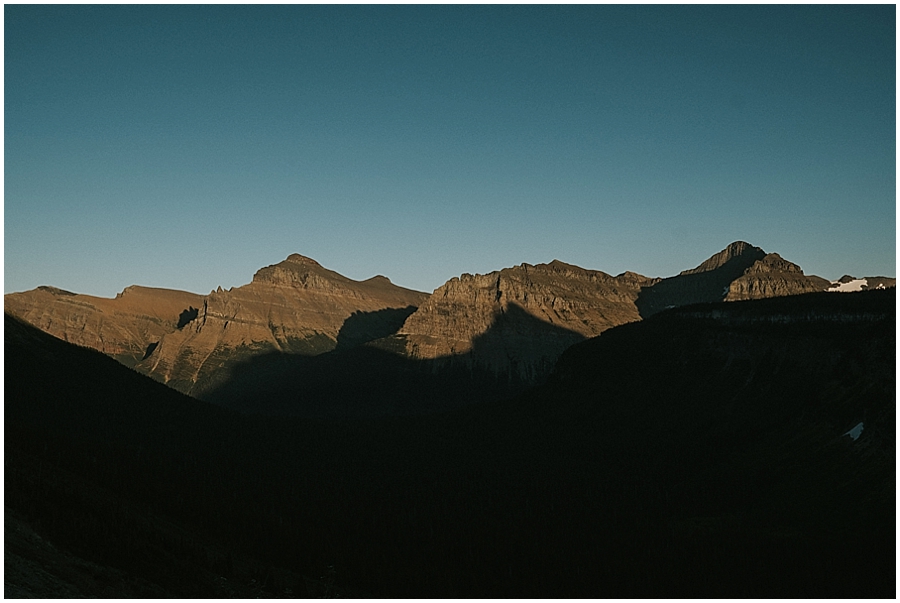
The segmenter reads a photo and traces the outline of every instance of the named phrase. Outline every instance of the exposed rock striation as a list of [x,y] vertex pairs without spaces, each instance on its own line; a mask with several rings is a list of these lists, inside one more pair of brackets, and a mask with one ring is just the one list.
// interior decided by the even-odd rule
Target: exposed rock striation
[[774,297],[825,290],[831,284],[823,278],[805,275],[799,266],[742,241],[736,241],[695,267],[668,279],[652,278],[629,272],[614,277],[599,271],[586,270],[557,261],[535,266],[525,264],[484,275],[464,275],[452,279],[435,291],[431,298],[409,317],[394,339],[400,339],[407,356],[489,369],[497,374],[532,383],[544,377],[562,351],[578,341],[596,336],[609,328],[648,317],[665,309],[698,303]]
[[30,291],[7,294],[4,299],[5,311],[63,340],[106,353],[128,366],[134,366],[147,354],[148,348],[160,340],[164,335],[177,331],[181,317],[199,309],[203,299],[201,295],[175,290],[134,286],[127,287],[113,299],[76,294],[53,287],[42,286]]
[[166,335],[137,369],[181,391],[199,397],[227,379],[233,366],[252,357],[274,353],[313,355],[333,350],[342,342],[356,344],[393,333],[407,316],[426,298],[427,294],[398,287],[381,275],[364,281],[355,281],[323,267],[314,260],[294,253],[282,262],[260,269],[249,284],[225,291],[220,288],[204,298],[196,317],[179,330]]
[[768,254],[760,248],[741,241],[733,243],[695,268],[683,271],[677,276],[664,279],[642,291],[637,303],[642,317],[647,317],[666,309],[690,304],[775,297],[827,290],[831,283],[821,277],[805,275],[799,266],[783,259],[776,253]]
[[776,253],[771,253],[757,261],[746,270],[743,275],[730,284],[725,300],[730,301],[776,297],[823,291],[830,287],[831,283],[825,279],[817,276],[807,276],[799,266],[782,258]]
[[[670,308],[697,303],[769,298],[817,291],[893,287],[896,280],[883,277],[856,279],[848,276],[835,283],[804,274],[798,265],[739,240],[695,267],[663,280],[625,271],[617,276],[556,261],[537,265],[523,264],[482,275],[463,274],[444,283],[431,295],[398,287],[382,276],[355,282],[298,253],[258,271],[249,284],[227,290],[220,288],[206,296],[170,290],[130,286],[113,300],[81,295],[49,287],[6,296],[6,311],[62,339],[99,350],[183,392],[237,408],[255,408],[257,398],[275,398],[286,408],[313,397],[331,400],[335,381],[344,381],[361,406],[376,382],[384,398],[403,399],[396,407],[412,408],[424,398],[441,398],[424,392],[419,382],[440,375],[448,383],[477,383],[505,392],[543,380],[565,348],[619,325],[637,321]],[[458,397],[473,397],[464,387]]]
[[765,252],[760,248],[743,241],[737,241],[732,243],[720,252],[712,256],[693,269],[685,270],[679,273],[680,276],[715,272],[724,268],[731,268],[731,272],[739,271],[743,272],[747,263],[765,257]]
[[627,272],[615,277],[599,271],[587,270],[555,260],[548,264],[533,265],[524,264],[483,275],[464,274],[453,278],[435,291],[421,307],[407,319],[398,335],[410,357],[430,360],[444,358],[450,363],[476,365],[531,382],[551,367],[557,356],[573,343],[597,335],[610,327],[641,319],[634,304],[641,289],[658,280]]

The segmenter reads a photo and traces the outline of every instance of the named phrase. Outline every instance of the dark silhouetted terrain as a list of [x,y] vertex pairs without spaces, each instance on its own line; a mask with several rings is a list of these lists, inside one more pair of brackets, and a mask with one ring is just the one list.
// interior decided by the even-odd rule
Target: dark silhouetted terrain
[[[683,307],[612,329],[567,349],[544,385],[507,399],[429,415],[340,420],[247,416],[188,398],[93,351],[73,346],[6,316],[5,440],[6,596],[230,596],[543,597],[895,597],[895,295],[892,289],[838,295],[827,293]],[[319,404],[353,405],[338,383],[330,393],[322,380]],[[388,350],[356,345],[364,372],[367,354]]]

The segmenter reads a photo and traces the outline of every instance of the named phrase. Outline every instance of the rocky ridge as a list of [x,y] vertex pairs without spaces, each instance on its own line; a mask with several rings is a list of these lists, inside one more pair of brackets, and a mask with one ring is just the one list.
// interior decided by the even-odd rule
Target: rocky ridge
[[314,260],[294,253],[282,262],[260,269],[249,284],[227,290],[217,289],[204,298],[195,318],[182,329],[162,337],[150,355],[137,365],[137,369],[186,393],[199,397],[228,377],[230,367],[250,357],[270,353],[313,355],[332,350],[343,340],[355,343],[391,333],[428,295],[399,287],[381,275],[364,281],[355,281],[323,267]]
[[[81,295],[49,287],[6,295],[6,311],[64,340],[102,351],[180,391],[209,400],[228,391],[249,399],[275,381],[298,379],[298,368],[287,361],[365,345],[394,355],[427,373],[443,373],[448,366],[494,375],[501,382],[529,385],[544,379],[564,349],[618,325],[638,321],[669,308],[698,303],[777,297],[817,291],[896,286],[893,278],[854,279],[848,276],[835,285],[819,277],[805,275],[798,265],[739,240],[697,266],[668,278],[650,278],[629,271],[615,276],[554,260],[547,264],[523,264],[482,275],[465,274],[451,279],[429,295],[395,286],[383,275],[356,282],[298,253],[257,271],[249,284],[224,291],[221,287],[205,296],[171,290],[129,287],[112,300]],[[329,364],[329,375],[345,374],[361,356],[357,354]],[[242,372],[239,388],[235,383],[237,366]],[[303,370],[316,371],[312,363]]]
[[78,294],[47,286],[42,286],[30,291],[7,294],[4,299],[5,311],[63,340],[106,353],[128,366],[134,366],[147,354],[148,346],[182,326],[184,321],[202,305],[203,296],[183,291],[130,285],[112,299]]
[[752,299],[758,299],[823,291],[829,288],[831,283],[825,279],[817,276],[807,276],[799,266],[782,258],[776,253],[771,253],[756,261],[737,279],[730,284],[724,300],[729,301]]
[[658,280],[627,272],[615,277],[600,271],[588,270],[555,260],[548,264],[531,265],[524,264],[483,275],[464,274],[453,278],[439,288],[406,321],[396,336],[403,341],[407,355],[417,359],[446,359],[503,371],[511,367],[518,377],[529,379],[549,366],[561,352],[575,342],[594,336],[613,326],[641,319],[634,304],[642,288]]
[[760,248],[738,240],[693,269],[682,271],[678,276],[662,279],[651,287],[644,289],[637,303],[642,317],[647,317],[666,309],[690,304],[785,296],[826,290],[830,283],[826,280],[816,276],[806,276],[799,266],[783,259],[776,253],[768,254]]
[[558,261],[534,266],[525,264],[484,275],[465,275],[452,279],[438,289],[404,324],[398,334],[409,357],[479,366],[532,382],[544,376],[562,351],[578,341],[596,336],[609,328],[648,317],[666,309],[697,303],[778,297],[825,290],[832,284],[823,278],[805,275],[799,266],[743,241],[736,241],[695,267],[670,278],[652,278],[628,272],[614,277],[599,271],[587,270]]

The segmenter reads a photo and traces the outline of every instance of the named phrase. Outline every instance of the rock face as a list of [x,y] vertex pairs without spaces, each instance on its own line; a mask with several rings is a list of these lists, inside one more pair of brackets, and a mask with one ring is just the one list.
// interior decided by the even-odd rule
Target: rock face
[[137,369],[183,392],[199,397],[225,380],[235,364],[252,357],[273,353],[315,355],[343,346],[350,346],[393,333],[428,295],[393,285],[386,277],[378,276],[359,282],[322,267],[316,261],[294,253],[281,263],[260,269],[248,285],[224,291],[220,288],[203,298],[196,317],[180,329],[163,337],[150,355],[137,365]]
[[556,261],[536,266],[523,265],[484,275],[465,275],[452,279],[435,291],[431,298],[409,317],[395,339],[401,339],[406,353],[410,357],[485,368],[527,382],[534,382],[545,376],[561,352],[578,341],[593,337],[612,327],[639,320],[666,309],[697,303],[775,297],[824,290],[831,284],[823,278],[804,275],[799,266],[742,241],[736,241],[695,268],[666,279],[646,277],[629,272],[613,277],[602,272],[587,270]]
[[395,286],[382,275],[358,282],[323,267],[314,260],[294,253],[281,263],[261,268],[247,285],[202,296],[172,290],[129,287],[113,300],[74,294],[49,287],[5,296],[6,311],[64,340],[97,349],[186,394],[243,409],[257,409],[259,399],[278,399],[283,407],[333,399],[337,381],[361,407],[376,383],[383,399],[401,409],[424,405],[420,398],[440,399],[434,392],[468,382],[445,407],[488,387],[495,398],[546,378],[560,354],[571,345],[622,324],[638,321],[669,308],[691,304],[776,297],[826,290],[854,290],[895,286],[894,278],[843,279],[834,284],[815,276],[806,276],[798,265],[739,240],[695,267],[670,278],[649,278],[628,271],[616,276],[555,261],[537,265],[524,264],[483,275],[466,274],[451,279],[430,295]]
[[642,317],[647,317],[665,309],[696,303],[756,299],[823,291],[831,285],[828,281],[816,276],[806,276],[798,265],[785,260],[775,253],[768,254],[760,248],[739,240],[693,269],[681,272],[678,276],[667,278],[642,291],[637,303]]
[[26,292],[5,295],[5,311],[63,340],[103,352],[132,367],[148,354],[148,348],[167,334],[177,331],[189,315],[195,314],[202,304],[203,296],[182,291],[136,286],[127,287],[113,299],[76,294],[52,287],[43,286]]
[[725,297],[726,301],[753,299],[758,299],[823,291],[832,285],[826,279],[816,276],[806,276],[799,266],[783,259],[776,253],[771,253],[757,261],[746,270],[743,275],[731,283]]
[[511,377],[532,380],[550,368],[558,355],[573,343],[596,335],[611,327],[640,319],[635,303],[641,288],[658,280],[627,272],[615,277],[599,271],[587,270],[558,261],[534,266],[526,264],[483,275],[464,274],[445,283],[405,322],[397,337],[403,341],[407,355],[417,359],[446,359],[449,363],[475,365],[498,372],[509,371]]
[[682,271],[679,276],[709,273],[728,267],[732,267],[732,272],[736,270],[743,270],[737,266],[743,266],[749,262],[756,259],[760,259],[766,255],[762,249],[751,245],[743,241],[736,241],[728,246],[720,252],[715,254],[695,268]]

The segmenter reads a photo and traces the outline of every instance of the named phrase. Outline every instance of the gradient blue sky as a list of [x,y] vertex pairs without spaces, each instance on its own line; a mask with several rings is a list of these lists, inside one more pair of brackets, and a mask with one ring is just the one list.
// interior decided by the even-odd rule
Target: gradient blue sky
[[247,284],[256,270],[297,251],[355,280],[384,274],[400,285],[429,292],[454,276],[555,259],[615,274],[629,269],[649,276],[670,276],[696,265],[734,240],[745,240],[823,277],[895,275],[896,239],[895,6],[444,6],[274,6],[5,6],[5,127],[4,286],[7,293],[46,284],[109,298],[131,283],[201,292]]

